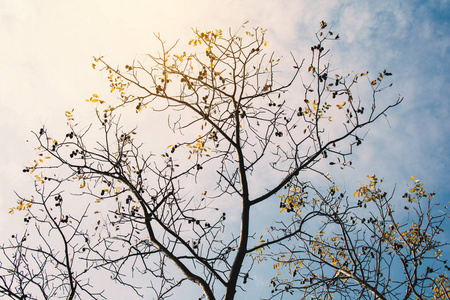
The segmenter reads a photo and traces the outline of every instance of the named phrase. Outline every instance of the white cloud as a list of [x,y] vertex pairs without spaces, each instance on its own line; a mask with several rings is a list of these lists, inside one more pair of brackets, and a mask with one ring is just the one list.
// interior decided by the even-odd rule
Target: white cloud
[[[319,22],[325,19],[342,38],[333,47],[332,61],[341,72],[370,70],[374,73],[386,68],[394,73],[394,86],[386,96],[386,101],[400,93],[405,96],[405,102],[388,116],[392,129],[383,119],[371,129],[361,149],[356,155],[356,169],[345,174],[345,182],[350,186],[365,175],[377,171],[379,175],[401,183],[411,175],[419,174],[431,184],[435,183],[448,193],[446,172],[449,164],[449,123],[448,52],[450,41],[447,30],[449,22],[441,16],[449,6],[449,1],[428,1],[429,5],[414,1],[240,1],[227,0],[221,1],[51,1],[4,1],[0,3],[0,99],[2,106],[0,113],[1,164],[11,174],[5,174],[0,184],[0,203],[3,207],[0,216],[4,216],[15,199],[12,189],[23,190],[28,180],[21,173],[22,166],[30,162],[32,149],[24,140],[33,138],[28,131],[39,129],[43,124],[58,131],[64,123],[64,110],[75,107],[82,121],[87,121],[94,108],[85,104],[84,99],[95,92],[107,94],[105,76],[91,69],[92,55],[105,55],[110,63],[121,65],[128,63],[137,55],[160,50],[152,32],[159,32],[170,44],[181,38],[181,43],[186,43],[192,27],[207,28],[238,28],[245,20],[250,20],[249,27],[260,26],[268,29],[270,47],[289,59],[289,50],[301,57],[310,54],[308,50]],[[12,218],[2,217],[0,223],[2,229]]]

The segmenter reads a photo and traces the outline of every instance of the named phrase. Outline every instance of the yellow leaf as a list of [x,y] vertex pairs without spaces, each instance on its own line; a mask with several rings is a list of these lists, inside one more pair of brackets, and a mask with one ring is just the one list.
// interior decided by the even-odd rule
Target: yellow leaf
[[267,46],[267,42],[264,42],[264,46]]
[[414,181],[415,180],[413,176],[411,176],[410,179]]
[[99,97],[98,94],[93,94],[93,97],[98,98]]
[[115,89],[115,87],[112,87],[111,90],[112,93]]
[[92,64],[92,67],[94,70],[96,65],[93,63]]
[[376,80],[373,80],[371,83],[371,85],[376,85]]

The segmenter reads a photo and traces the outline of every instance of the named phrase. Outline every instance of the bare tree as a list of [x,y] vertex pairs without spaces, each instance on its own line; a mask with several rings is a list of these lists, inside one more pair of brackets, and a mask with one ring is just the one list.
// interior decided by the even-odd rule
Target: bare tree
[[[79,265],[75,268],[73,262],[74,258],[82,256],[87,250],[84,245],[88,240],[88,234],[82,229],[88,206],[79,218],[74,214],[64,214],[63,209],[63,199],[60,193],[61,182],[56,181],[55,185],[43,185],[41,178],[35,182],[36,195],[40,198],[30,199],[19,199],[17,207],[12,208],[11,213],[15,210],[28,210],[24,218],[24,222],[31,225],[23,235],[13,235],[8,244],[1,247],[2,251],[0,269],[3,273],[0,278],[0,295],[6,295],[14,299],[49,299],[57,295],[65,295],[67,299],[73,299],[77,296],[85,298],[87,297],[95,299],[102,297],[100,292],[92,292],[90,282],[85,273],[90,270],[92,264]],[[51,188],[47,192],[46,188]]]
[[[114,68],[101,57],[94,59],[93,67],[107,73],[112,93],[118,96],[116,100],[105,100],[97,94],[86,100],[97,104],[97,117],[101,128],[98,133],[90,127],[82,129],[75,123],[72,110],[67,112],[69,131],[64,138],[57,140],[51,137],[48,129],[42,128],[36,134],[39,156],[35,163],[24,170],[36,176],[36,190],[40,200],[21,197],[15,210],[26,210],[40,234],[44,229],[39,221],[43,219],[47,230],[58,233],[64,251],[57,253],[41,248],[26,248],[40,256],[39,267],[52,262],[41,259],[50,258],[63,268],[55,278],[62,283],[49,287],[40,282],[35,283],[47,298],[58,297],[81,298],[84,292],[95,298],[101,296],[84,276],[89,271],[107,270],[114,280],[132,289],[139,295],[148,295],[150,289],[156,299],[166,299],[189,280],[201,289],[201,298],[231,300],[251,276],[254,261],[266,247],[281,245],[298,235],[298,231],[285,230],[271,240],[261,241],[254,237],[273,223],[272,218],[263,225],[255,210],[273,201],[285,186],[319,175],[328,180],[327,165],[319,164],[320,160],[343,166],[351,164],[348,157],[363,140],[360,129],[374,122],[389,109],[401,103],[401,97],[380,108],[376,100],[379,93],[388,86],[383,80],[391,73],[384,71],[371,80],[367,73],[345,76],[331,74],[325,42],[339,38],[322,21],[316,44],[311,49],[312,57],[310,62],[292,60],[290,78],[279,84],[277,69],[282,62],[273,54],[265,54],[265,31],[259,28],[248,31],[243,27],[236,33],[217,30],[202,32],[195,30],[189,45],[202,49],[195,54],[176,53],[176,45],[169,46],[158,36],[161,46],[161,53],[137,58],[123,69]],[[120,122],[120,112],[131,108],[140,114],[150,110],[169,114],[168,125],[179,137],[161,156],[147,152],[136,128],[128,129]],[[7,283],[7,275],[1,275],[7,293],[31,296],[32,292],[17,281],[17,270]],[[48,201],[55,197],[64,197],[65,208],[55,211],[48,210]],[[239,224],[228,224],[225,203],[239,212]],[[363,79],[370,95],[357,95],[354,88]],[[143,289],[134,276],[152,276]],[[302,94],[288,92],[298,87],[302,88]],[[17,242],[9,248],[16,250],[23,246]],[[50,250],[46,237],[42,235],[43,242]],[[100,209],[86,207],[92,202]],[[270,174],[270,181],[265,182],[266,174]]]

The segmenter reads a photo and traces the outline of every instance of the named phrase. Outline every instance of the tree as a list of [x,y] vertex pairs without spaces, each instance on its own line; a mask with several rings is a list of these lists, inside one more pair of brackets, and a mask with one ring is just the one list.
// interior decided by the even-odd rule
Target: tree
[[[118,98],[106,100],[95,93],[87,101],[97,104],[96,115],[101,129],[83,128],[74,121],[74,111],[66,111],[68,132],[63,138],[56,140],[45,127],[36,132],[38,158],[23,171],[35,177],[36,197],[19,197],[18,205],[10,211],[26,211],[27,234],[21,238],[14,236],[3,248],[1,292],[16,298],[96,298],[105,297],[88,276],[91,272],[108,272],[114,280],[142,295],[152,291],[156,299],[167,299],[188,281],[197,285],[204,299],[234,299],[238,290],[251,278],[254,262],[276,257],[291,240],[307,244],[301,224],[309,221],[297,213],[300,206],[309,205],[314,215],[316,209],[331,212],[316,200],[298,196],[308,188],[318,192],[313,183],[317,174],[332,184],[328,168],[351,165],[349,157],[354,149],[362,143],[364,134],[361,129],[373,123],[389,109],[401,103],[401,97],[380,108],[376,99],[380,92],[391,85],[383,82],[392,74],[384,70],[371,79],[368,72],[343,76],[332,74],[325,43],[339,38],[321,21],[316,44],[311,49],[311,61],[298,63],[293,56],[291,77],[283,84],[275,77],[283,62],[273,54],[265,55],[265,30],[258,28],[246,32],[245,27],[235,33],[224,34],[221,30],[202,32],[195,30],[189,45],[203,49],[196,54],[176,53],[176,43],[168,47],[159,35],[161,54],[137,58],[123,69],[114,68],[101,57],[95,58],[92,66],[107,73],[111,90]],[[140,142],[137,128],[128,129],[121,123],[121,113],[131,108],[139,114],[149,111],[167,113],[169,126],[178,137],[161,156],[146,151],[146,143]],[[257,208],[272,208],[276,197],[285,187],[294,188],[298,195],[281,197],[281,208],[298,214],[292,220],[276,213],[265,224],[258,216]],[[258,239],[273,223],[289,225],[267,239]],[[352,228],[345,212],[334,217],[348,230]],[[355,87],[362,81],[369,88],[368,95],[357,95]],[[238,210],[239,225],[229,223],[226,214]],[[307,258],[298,257],[301,253],[291,252],[298,260],[314,258],[315,249],[307,248]],[[148,277],[144,291],[135,277]],[[323,200],[338,202],[331,194]],[[302,90],[300,95],[295,90],[299,85]],[[379,206],[383,213],[388,206]],[[361,238],[358,243],[371,242]]]
[[[357,201],[350,200],[334,186],[324,194],[309,186],[305,188],[313,193],[312,199],[307,201],[307,191],[300,192],[297,187],[291,187],[287,193],[281,197],[283,203],[293,207],[294,221],[288,226],[271,226],[270,241],[276,240],[281,230],[281,236],[294,232],[295,239],[289,243],[283,242],[284,251],[264,256],[275,260],[274,268],[278,270],[278,275],[271,280],[274,296],[286,293],[301,292],[301,299],[329,299],[337,297],[343,299],[450,299],[450,283],[446,271],[450,269],[446,260],[442,258],[443,250],[448,244],[439,241],[438,235],[442,233],[448,207],[439,208],[439,203],[433,202],[435,193],[426,191],[420,181],[411,177],[412,187],[407,190],[400,199],[394,199],[394,194],[389,195],[378,187],[383,181],[372,175],[368,184],[363,184],[354,194]],[[407,212],[407,217],[402,217],[403,212]],[[288,278],[282,276],[288,272]],[[283,273],[281,269],[289,270]]]

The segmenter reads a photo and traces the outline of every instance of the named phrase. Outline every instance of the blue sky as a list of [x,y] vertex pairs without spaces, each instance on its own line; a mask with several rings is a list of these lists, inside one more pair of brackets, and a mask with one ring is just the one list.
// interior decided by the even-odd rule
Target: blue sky
[[[81,122],[88,123],[94,109],[83,100],[94,93],[106,92],[108,88],[105,77],[91,68],[92,56],[102,55],[113,64],[124,65],[137,55],[156,51],[157,44],[152,32],[159,32],[169,43],[181,39],[180,43],[186,43],[191,29],[237,28],[248,19],[250,26],[267,28],[270,47],[284,57],[289,57],[290,50],[298,58],[308,57],[314,34],[321,20],[326,20],[340,36],[341,40],[333,45],[332,64],[343,72],[379,71],[385,69],[393,73],[393,87],[384,97],[405,96],[404,102],[371,128],[363,144],[354,156],[354,169],[330,172],[334,179],[351,191],[366,174],[376,174],[386,179],[386,186],[393,188],[395,183],[401,191],[411,175],[421,180],[429,188],[436,187],[441,202],[448,203],[450,194],[448,175],[450,149],[450,112],[449,33],[450,1],[373,1],[357,0],[273,1],[239,0],[207,1],[152,1],[0,1],[0,113],[0,141],[0,162],[4,169],[0,184],[0,236],[8,237],[16,218],[6,214],[15,201],[14,191],[29,191],[32,187],[30,179],[22,174],[21,169],[33,160],[33,144],[25,142],[32,139],[31,130],[37,131],[41,126],[58,129],[65,123],[64,110],[75,108]],[[153,142],[165,146],[166,141],[156,134],[149,133]]]

